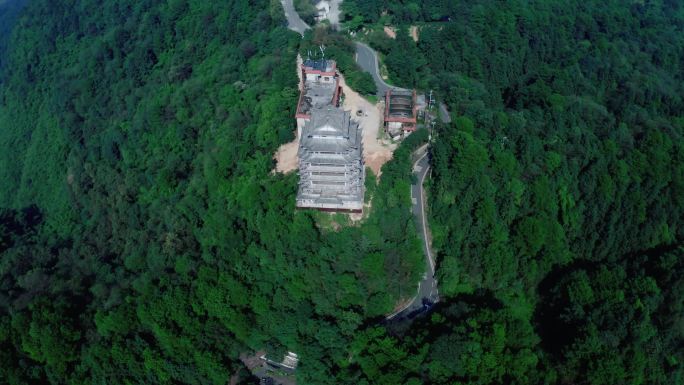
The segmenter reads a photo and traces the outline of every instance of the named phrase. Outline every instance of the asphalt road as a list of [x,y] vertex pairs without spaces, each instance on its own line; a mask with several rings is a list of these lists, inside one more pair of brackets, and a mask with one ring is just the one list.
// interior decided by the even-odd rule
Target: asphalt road
[[412,302],[398,311],[387,317],[388,320],[406,318],[410,318],[427,310],[435,303],[439,300],[439,296],[437,282],[434,277],[435,269],[435,265],[433,256],[429,246],[427,226],[428,226],[425,211],[424,191],[423,184],[428,173],[430,165],[426,145],[413,152],[418,158],[414,164],[413,169],[413,173],[418,183],[411,185],[412,209],[419,235],[422,241],[424,253],[426,257],[425,261],[426,265],[425,273],[418,286],[417,293]]
[[[402,88],[389,85],[382,78],[379,73],[379,64],[377,54],[372,48],[365,44],[360,42],[355,42],[356,48],[356,61],[363,70],[371,74],[378,90],[378,96],[383,97],[388,89],[403,90],[407,90]],[[444,103],[440,103],[439,106],[438,113],[441,121],[445,123],[451,123],[451,117]]]
[[373,78],[377,88],[379,96],[384,96],[387,90],[390,89],[404,90],[402,88],[391,86],[383,80],[379,73],[379,66],[377,54],[372,48],[365,44],[360,42],[355,42],[356,48],[356,61],[363,70],[371,74]]
[[294,8],[293,0],[281,0],[284,10],[285,15],[288,23],[288,28],[303,35],[306,30],[310,28],[300,17]]

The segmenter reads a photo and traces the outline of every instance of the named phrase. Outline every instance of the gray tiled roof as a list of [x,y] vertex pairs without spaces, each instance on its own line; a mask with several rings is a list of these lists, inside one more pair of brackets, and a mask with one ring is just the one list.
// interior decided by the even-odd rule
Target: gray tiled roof
[[361,210],[363,205],[364,185],[364,169],[362,151],[361,129],[358,123],[351,119],[351,113],[333,105],[332,100],[336,84],[329,86],[314,82],[306,82],[305,89],[304,106],[311,117],[304,125],[301,132],[299,152],[300,168],[300,178],[297,202],[297,207],[310,207],[328,209]]
[[326,83],[312,82],[305,85],[305,91],[300,110],[305,113],[311,113],[312,109],[319,108],[331,105],[336,85],[332,83]]
[[360,151],[361,141],[361,130],[358,124],[352,120],[349,111],[345,111],[337,107],[329,106],[322,108],[314,109],[311,114],[311,118],[305,125],[302,131],[302,137],[300,143],[301,148],[311,151],[318,152],[322,151],[325,152],[346,153],[350,151],[357,152],[360,158]]

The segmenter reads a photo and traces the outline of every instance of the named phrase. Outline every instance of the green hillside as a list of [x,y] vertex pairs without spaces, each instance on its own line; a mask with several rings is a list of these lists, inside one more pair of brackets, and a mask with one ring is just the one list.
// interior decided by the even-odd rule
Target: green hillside
[[[442,330],[449,337],[416,336],[421,343],[409,342],[410,349],[430,348],[418,372],[432,383],[504,383],[669,384],[682,382],[682,329],[676,325],[682,316],[682,254],[684,229],[684,7],[679,2],[569,1],[470,1],[390,2],[345,0],[350,26],[375,30],[366,37],[383,56],[391,79],[397,84],[434,90],[450,111],[455,122],[437,127],[438,136],[434,144],[430,207],[441,294],[459,305],[445,304],[442,319],[424,327]],[[385,24],[397,28],[397,39],[390,39],[381,29]],[[419,28],[417,43],[408,35],[409,25]]]
[[[384,316],[414,294],[425,264],[411,212],[411,152],[427,140],[425,130],[409,136],[387,163],[376,186],[373,175],[366,182],[374,204],[363,221],[351,223],[345,217],[294,209],[298,175],[274,173],[273,153],[294,136],[297,95],[296,54],[324,41],[360,92],[374,94],[372,79],[355,65],[349,34],[322,29],[303,38],[286,28],[280,0],[162,1],[28,0],[0,9],[0,138],[0,384],[258,384],[239,358],[263,350],[276,360],[289,350],[300,355],[297,384],[558,384],[684,384],[684,6],[676,1],[511,1],[477,0],[402,1],[344,0],[344,25],[380,52],[392,84],[433,91],[449,110],[454,123],[437,125],[431,152],[432,173],[426,187],[441,299],[431,312],[410,322],[383,322]],[[386,25],[396,27],[397,39],[388,38],[381,29]],[[419,29],[417,43],[407,33],[412,25]]]
[[306,358],[300,378],[323,376],[339,364],[356,330],[368,319],[391,311],[396,301],[411,294],[423,263],[410,215],[408,147],[396,156],[376,190],[378,204],[365,223],[335,232],[318,227],[315,213],[294,210],[297,175],[272,174],[274,149],[293,138],[295,105],[298,97],[295,58],[300,37],[282,27],[282,11],[278,2],[240,0],[212,3],[196,1],[137,1],[105,2],[31,1],[14,31],[0,94],[0,253],[0,382],[23,383],[152,383],[225,384],[232,375],[248,378],[238,356],[265,348],[275,357],[290,348]]

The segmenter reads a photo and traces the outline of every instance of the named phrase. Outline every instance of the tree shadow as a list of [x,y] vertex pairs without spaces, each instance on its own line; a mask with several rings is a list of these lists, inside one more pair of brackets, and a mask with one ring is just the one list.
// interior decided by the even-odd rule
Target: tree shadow
[[[451,328],[450,324],[467,319],[470,314],[482,309],[499,310],[503,308],[503,304],[497,299],[491,291],[482,289],[470,294],[460,294],[455,297],[443,299],[429,307],[411,312],[401,317],[397,317],[390,320],[386,320],[383,324],[387,329],[389,333],[397,337],[402,337],[406,335],[417,333],[426,333],[425,342],[432,342],[437,339],[443,334],[449,332]],[[432,315],[440,316],[450,321],[446,323],[434,323]]]
[[581,259],[564,266],[559,266],[547,274],[537,286],[537,291],[539,302],[534,312],[533,321],[535,331],[541,340],[540,345],[544,351],[551,353],[555,357],[559,358],[565,347],[569,345],[576,337],[580,325],[564,322],[559,316],[569,304],[568,298],[558,298],[556,290],[560,282],[572,273],[581,270],[590,273],[597,270],[598,264],[592,261]]
[[43,222],[43,215],[37,205],[31,205],[19,210],[6,208],[0,208],[0,253],[1,253],[13,247],[19,239],[35,234],[37,227]]

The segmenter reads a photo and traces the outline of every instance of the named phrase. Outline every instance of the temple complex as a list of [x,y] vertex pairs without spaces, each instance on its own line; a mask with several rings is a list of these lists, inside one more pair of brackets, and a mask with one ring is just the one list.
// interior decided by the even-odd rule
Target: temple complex
[[417,111],[416,94],[415,90],[410,90],[390,89],[386,91],[385,100],[385,111],[384,118],[386,131],[391,138],[402,137],[411,132],[415,131],[417,120]]
[[300,180],[296,203],[297,208],[312,208],[329,211],[361,212],[363,207],[364,189],[364,163],[362,153],[362,140],[361,129],[358,123],[352,120],[350,112],[344,110],[339,106],[340,92],[335,62],[330,60],[306,60],[302,65],[302,80],[301,91],[296,114],[299,140],[299,168]]

